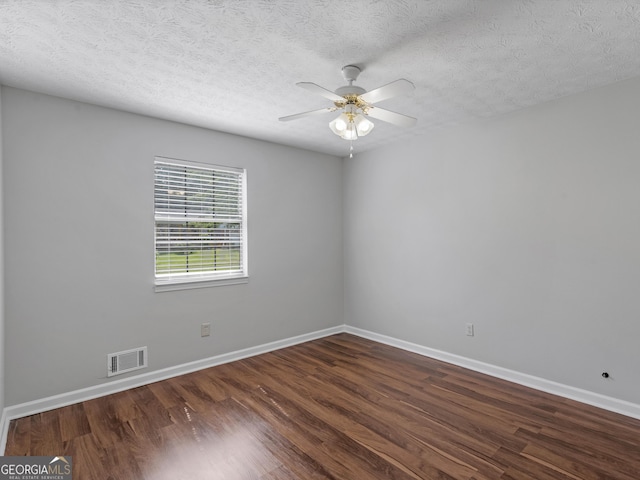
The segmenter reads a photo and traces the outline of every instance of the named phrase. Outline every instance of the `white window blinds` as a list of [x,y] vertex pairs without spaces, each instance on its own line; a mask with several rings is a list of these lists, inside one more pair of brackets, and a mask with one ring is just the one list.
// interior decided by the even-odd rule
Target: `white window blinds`
[[246,230],[245,173],[244,169],[189,163],[173,159],[155,158],[155,171],[154,207],[155,215],[155,270],[156,284],[179,283],[196,281],[226,279],[246,276]]

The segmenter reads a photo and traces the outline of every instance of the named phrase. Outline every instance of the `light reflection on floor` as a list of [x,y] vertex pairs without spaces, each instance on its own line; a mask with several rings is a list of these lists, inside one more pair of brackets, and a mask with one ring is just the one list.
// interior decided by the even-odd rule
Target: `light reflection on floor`
[[[153,468],[144,476],[154,480],[206,479],[211,480],[240,480],[257,479],[263,475],[279,467],[280,463],[263,443],[264,437],[261,432],[269,426],[261,418],[248,415],[249,411],[237,402],[234,407],[236,411],[231,413],[233,421],[225,422],[223,418],[218,418],[219,422],[214,422],[215,414],[207,419],[202,415],[185,405],[180,410],[181,414],[179,418],[174,418],[175,424],[165,428],[180,430],[172,435],[167,435],[165,456],[153,460]],[[264,388],[259,387],[258,391],[267,397],[269,402],[283,414],[289,416],[283,407],[274,399],[270,397]]]

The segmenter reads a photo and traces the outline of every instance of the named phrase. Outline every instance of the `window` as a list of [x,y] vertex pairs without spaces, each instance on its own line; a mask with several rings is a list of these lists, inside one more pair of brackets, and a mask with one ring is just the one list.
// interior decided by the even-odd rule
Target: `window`
[[156,291],[224,284],[243,283],[247,282],[246,225],[246,172],[242,169],[194,163],[156,157],[155,162],[154,202],[155,222],[155,269]]

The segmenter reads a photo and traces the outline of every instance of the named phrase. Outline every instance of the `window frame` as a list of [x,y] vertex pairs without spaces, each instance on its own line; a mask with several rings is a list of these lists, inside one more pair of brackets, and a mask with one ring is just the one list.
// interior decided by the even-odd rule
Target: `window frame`
[[[245,168],[189,161],[185,160],[159,156],[155,156],[153,163],[153,175],[154,203],[153,207],[154,225],[154,282],[155,292],[159,292],[229,285],[245,284],[249,282],[248,263],[247,212],[247,173]],[[241,204],[240,243],[241,269],[227,274],[224,270],[216,272],[211,271],[198,274],[181,274],[157,276],[157,244],[158,240],[157,227],[159,214],[156,210],[156,168],[158,164],[173,165],[181,167],[188,167],[210,172],[215,171],[238,174],[240,175],[240,200]]]

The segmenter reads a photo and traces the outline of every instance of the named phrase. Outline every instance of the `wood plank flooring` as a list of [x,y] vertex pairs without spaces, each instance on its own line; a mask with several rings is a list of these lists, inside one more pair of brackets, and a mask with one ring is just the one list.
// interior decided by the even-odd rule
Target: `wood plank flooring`
[[72,455],[75,480],[112,480],[119,479],[298,480],[319,479],[352,480],[388,479],[541,480],[611,479],[632,480],[640,479],[640,421],[540,392],[350,335],[340,334],[10,422],[6,455]]

